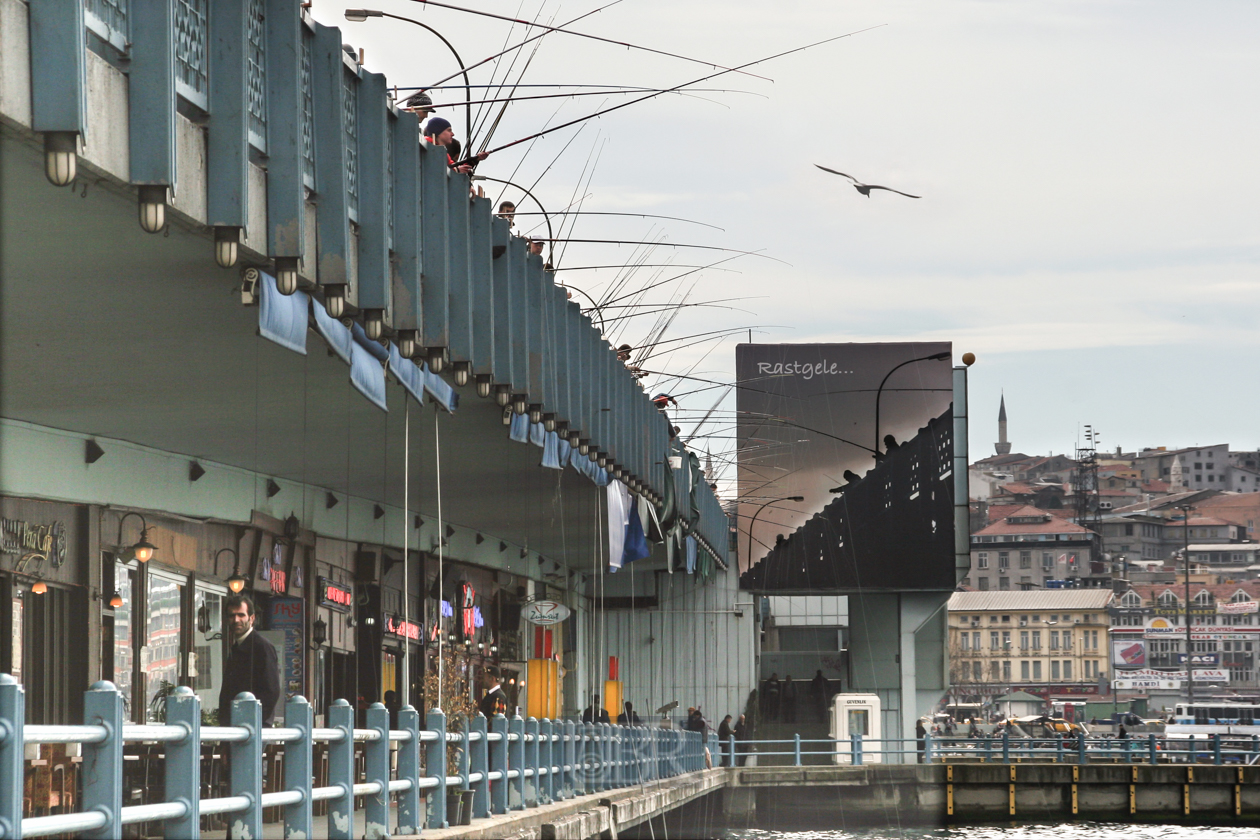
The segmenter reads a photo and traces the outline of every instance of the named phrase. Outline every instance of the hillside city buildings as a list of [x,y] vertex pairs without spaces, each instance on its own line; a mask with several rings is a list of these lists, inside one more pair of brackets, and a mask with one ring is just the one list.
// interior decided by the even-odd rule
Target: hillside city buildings
[[[1003,395],[995,454],[971,464],[971,567],[949,604],[950,695],[956,702],[977,701],[1021,691],[1049,701],[1080,696],[1117,702],[1143,701],[1153,713],[1186,696],[1188,679],[1193,681],[1196,698],[1260,696],[1256,659],[1260,646],[1260,546],[1256,531],[1260,515],[1260,453],[1219,445],[1106,452],[1083,449],[1072,455],[1031,456],[1012,450]],[[1185,621],[1191,622],[1188,651]]]

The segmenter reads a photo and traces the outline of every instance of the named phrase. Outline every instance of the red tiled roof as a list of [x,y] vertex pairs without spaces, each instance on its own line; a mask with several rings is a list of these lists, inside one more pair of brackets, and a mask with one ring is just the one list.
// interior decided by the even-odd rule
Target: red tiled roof
[[[1240,589],[1246,592],[1254,599],[1260,599],[1260,582],[1255,580],[1228,584],[1213,584],[1207,585],[1191,583],[1190,590],[1191,601],[1204,590],[1208,590],[1216,601],[1228,601]],[[1143,584],[1131,585],[1130,589],[1135,592],[1145,601],[1153,601],[1166,591],[1171,591],[1179,600],[1183,598],[1186,590],[1183,582],[1168,584]]]
[[[1083,535],[1092,533],[1088,529],[1055,516],[1051,513],[1026,504],[1007,514],[1003,519],[976,532],[975,536],[990,536],[1012,534],[1055,534],[1066,533]],[[1011,518],[1030,517],[1044,517],[1040,521],[1012,523]]]

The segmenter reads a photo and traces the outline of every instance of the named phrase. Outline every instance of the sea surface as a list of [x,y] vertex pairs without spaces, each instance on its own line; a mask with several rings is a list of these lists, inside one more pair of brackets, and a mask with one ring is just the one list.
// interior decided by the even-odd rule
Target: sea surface
[[919,827],[855,829],[851,830],[819,829],[786,830],[744,829],[726,829],[713,835],[722,840],[1244,840],[1254,840],[1260,836],[1257,826],[1187,825],[1136,824],[1080,821],[1063,823],[990,824],[941,828]]

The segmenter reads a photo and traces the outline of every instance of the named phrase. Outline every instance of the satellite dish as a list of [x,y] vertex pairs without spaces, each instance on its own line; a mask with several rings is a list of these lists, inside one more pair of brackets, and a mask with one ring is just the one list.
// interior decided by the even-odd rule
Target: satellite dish
[[656,714],[666,714],[679,706],[679,701],[674,700],[656,710]]

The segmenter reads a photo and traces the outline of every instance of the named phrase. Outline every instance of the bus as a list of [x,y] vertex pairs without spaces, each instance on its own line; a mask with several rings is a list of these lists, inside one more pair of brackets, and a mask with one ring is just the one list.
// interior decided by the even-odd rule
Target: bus
[[1164,737],[1170,740],[1196,738],[1206,745],[1211,735],[1218,735],[1238,746],[1245,745],[1249,750],[1252,736],[1260,736],[1260,704],[1211,701],[1203,703],[1179,703],[1175,706],[1172,723],[1167,724]]

